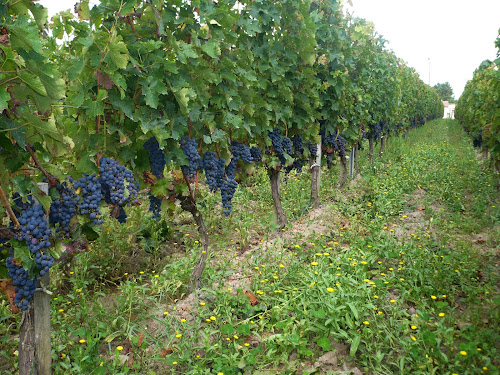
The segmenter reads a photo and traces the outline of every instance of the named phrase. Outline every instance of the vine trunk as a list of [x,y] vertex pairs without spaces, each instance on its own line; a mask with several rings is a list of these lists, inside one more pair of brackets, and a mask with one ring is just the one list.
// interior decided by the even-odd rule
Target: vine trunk
[[181,207],[186,211],[190,212],[194,219],[198,229],[200,236],[200,240],[202,247],[202,253],[200,258],[198,262],[193,269],[192,273],[191,280],[190,292],[199,289],[201,285],[201,281],[200,280],[204,270],[208,256],[209,239],[207,229],[202,216],[201,212],[196,208],[196,203],[190,195],[189,197],[184,197],[181,201]]
[[280,171],[275,169],[269,169],[269,176],[273,201],[274,211],[278,232],[281,233],[283,228],[286,226],[287,222],[286,215],[284,211],[281,203],[280,192],[280,186],[279,182],[280,178]]

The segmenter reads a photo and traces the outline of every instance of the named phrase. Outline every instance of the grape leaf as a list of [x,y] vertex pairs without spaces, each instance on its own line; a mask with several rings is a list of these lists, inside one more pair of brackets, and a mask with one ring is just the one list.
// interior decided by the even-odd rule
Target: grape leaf
[[155,109],[157,108],[160,99],[160,95],[164,95],[168,93],[168,89],[163,81],[157,77],[150,75],[143,81],[142,88],[142,93],[145,98],[145,101],[147,105]]
[[129,53],[125,43],[121,40],[121,36],[120,36],[113,39],[109,44],[109,51],[108,55],[113,63],[115,64],[117,68],[126,69],[129,58]]

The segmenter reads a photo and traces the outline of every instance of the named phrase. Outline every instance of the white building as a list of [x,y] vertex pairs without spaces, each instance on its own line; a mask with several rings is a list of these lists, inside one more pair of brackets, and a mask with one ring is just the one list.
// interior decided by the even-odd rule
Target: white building
[[454,119],[455,105],[457,104],[453,103],[449,103],[448,101],[443,101],[444,109],[444,113],[443,118],[452,119]]

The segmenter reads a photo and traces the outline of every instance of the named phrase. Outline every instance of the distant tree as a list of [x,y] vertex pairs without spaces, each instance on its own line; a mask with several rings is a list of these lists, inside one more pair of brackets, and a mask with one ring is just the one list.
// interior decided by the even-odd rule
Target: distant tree
[[454,97],[453,90],[449,82],[444,82],[446,83],[437,83],[434,87],[441,99],[441,100],[451,102],[449,103],[454,103],[455,101]]

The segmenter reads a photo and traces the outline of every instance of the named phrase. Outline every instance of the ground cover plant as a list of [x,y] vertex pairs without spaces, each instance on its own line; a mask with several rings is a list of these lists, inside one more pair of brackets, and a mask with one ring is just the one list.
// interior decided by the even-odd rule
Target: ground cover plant
[[[173,223],[143,218],[144,207],[126,207],[129,220],[123,224],[108,219],[101,227],[101,238],[92,244],[92,250],[79,254],[69,263],[54,265],[54,293],[51,308],[54,373],[229,374],[297,374],[358,373],[387,374],[465,374],[498,373],[498,247],[499,241],[497,175],[483,165],[457,122],[447,120],[434,120],[402,137],[393,139],[382,156],[369,161],[368,150],[360,151],[360,176],[350,181],[344,190],[335,189],[340,166],[322,173],[322,204],[315,210],[308,205],[309,173],[291,174],[282,184],[283,205],[293,213],[279,237],[272,228],[271,200],[265,171],[255,173],[235,195],[232,208],[239,214],[226,218],[211,213],[212,203],[201,204],[214,245],[198,293],[190,293],[187,287],[196,255],[204,250],[187,214],[180,212]],[[16,373],[17,332],[20,316],[11,314],[7,301],[2,300],[2,372]]]

